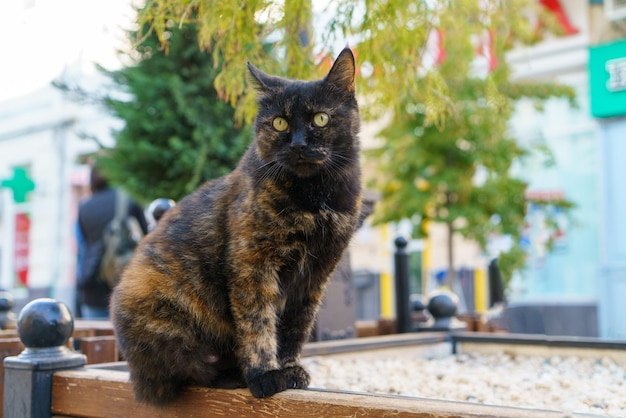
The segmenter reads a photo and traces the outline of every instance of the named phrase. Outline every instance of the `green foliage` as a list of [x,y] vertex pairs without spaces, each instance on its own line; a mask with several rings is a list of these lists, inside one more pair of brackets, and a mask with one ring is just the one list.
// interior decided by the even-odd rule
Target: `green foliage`
[[[311,64],[312,53],[334,55],[339,51],[332,51],[340,39],[342,48],[347,38],[357,50],[359,63],[367,69],[357,81],[360,94],[369,99],[362,104],[365,116],[379,117],[381,111],[400,110],[408,97],[425,105],[425,122],[440,124],[454,111],[450,82],[461,79],[468,73],[475,52],[474,39],[491,29],[502,47],[510,47],[516,42],[531,43],[540,39],[537,22],[522,16],[538,15],[544,27],[554,27],[554,19],[534,0],[483,1],[475,0],[437,0],[408,2],[404,0],[335,0],[327,4],[324,16],[316,21],[317,39],[322,39],[318,44],[302,42],[302,32],[311,34],[310,23],[313,18],[310,0],[262,1],[255,0],[242,3],[237,0],[147,0],[138,17],[143,36],[157,35],[166,49],[171,44],[170,33],[172,27],[182,27],[189,22],[195,25],[200,47],[210,52],[215,62],[223,66],[214,83],[218,93],[236,107],[238,120],[251,120],[255,112],[254,95],[250,88],[242,83],[245,77],[247,59],[270,73],[305,79],[314,76]],[[446,38],[454,37],[455,43],[447,42],[448,56],[455,57],[457,71],[453,81],[436,71],[424,73],[420,64],[427,53],[426,40],[434,28],[444,28]],[[261,41],[273,41],[273,54],[265,52]],[[492,89],[482,93],[497,102],[499,93]],[[317,75],[322,76],[326,68],[318,68]]]
[[197,43],[195,26],[186,26],[181,29],[174,28],[170,29],[168,54],[164,52],[155,36],[144,39],[133,52],[138,57],[134,65],[127,66],[117,71],[106,72],[117,86],[117,90],[129,93],[130,98],[119,98],[119,94],[109,96],[103,99],[105,106],[117,117],[126,122],[122,129],[114,133],[116,145],[99,157],[99,165],[112,182],[123,186],[136,197],[145,202],[160,197],[179,199],[194,190],[202,182],[225,174],[233,169],[249,143],[252,134],[249,128],[235,126],[233,108],[220,100],[213,84],[220,70],[206,54],[200,50]]
[[[313,43],[303,42],[303,33],[311,31],[308,27],[312,17],[311,3],[307,0],[287,0],[281,3],[252,0],[244,3],[232,0],[211,1],[197,0],[147,0],[139,13],[139,25],[143,28],[138,37],[139,42],[156,34],[166,52],[172,48],[171,31],[176,28],[183,28],[190,25],[196,29],[199,47],[211,54],[214,64],[220,66],[214,81],[214,86],[220,97],[236,108],[236,121],[251,122],[256,108],[254,90],[243,82],[247,75],[247,60],[271,74],[281,74],[296,78],[310,79],[314,72],[311,57]],[[271,40],[275,54],[267,54],[266,42]],[[281,56],[281,60],[274,59],[277,54]]]
[[[415,75],[415,91],[430,91],[434,78],[445,80],[446,96],[440,102],[415,93],[401,94],[390,124],[380,132],[380,146],[370,151],[369,156],[377,165],[376,177],[370,184],[381,191],[382,197],[375,215],[378,223],[398,221],[407,218],[415,221],[415,236],[427,234],[428,222],[446,223],[451,230],[477,242],[484,250],[490,237],[508,235],[518,244],[526,211],[525,191],[527,184],[510,174],[512,165],[527,155],[528,150],[522,149],[508,131],[508,123],[514,109],[515,100],[531,98],[539,105],[549,97],[562,97],[574,102],[574,94],[571,88],[548,83],[517,83],[510,80],[510,70],[503,55],[512,42],[531,41],[513,30],[522,27],[523,19],[508,14],[507,6],[502,6],[502,15],[490,16],[491,26],[486,26],[482,31],[491,30],[494,35],[492,49],[498,64],[492,72],[478,73],[471,65],[476,55],[476,46],[465,31],[456,11],[447,9],[454,18],[440,15],[446,56],[442,62],[423,76]],[[501,255],[499,263],[505,281],[524,264],[524,253],[516,243],[508,253]],[[469,20],[480,20],[481,9],[471,8],[467,1],[464,5]],[[562,208],[572,207],[570,201],[550,202]],[[506,26],[502,19],[506,14],[509,19]],[[453,254],[447,260],[453,265]],[[446,112],[445,118],[437,117]]]
[[508,285],[514,272],[523,268],[526,261],[526,253],[519,245],[515,245],[508,251],[501,254],[498,259],[498,265],[505,288],[509,286]]
[[[154,40],[155,35],[164,51],[177,55],[179,33],[196,33],[199,47],[208,53],[215,68],[213,84],[218,96],[236,107],[236,121],[251,121],[255,111],[254,92],[245,81],[247,60],[270,73],[305,79],[314,76],[311,56],[334,55],[335,40],[348,38],[356,50],[359,67],[358,88],[363,114],[367,119],[391,114],[391,123],[381,134],[382,144],[369,155],[376,166],[376,180],[371,184],[382,191],[382,200],[377,210],[377,220],[382,223],[406,218],[447,223],[456,231],[484,245],[491,234],[509,234],[517,241],[525,214],[524,181],[510,177],[510,167],[527,153],[508,133],[507,126],[515,101],[523,97],[534,98],[539,105],[549,97],[565,97],[573,101],[573,90],[551,84],[526,84],[512,81],[504,56],[506,49],[540,40],[544,29],[555,29],[555,19],[534,0],[485,1],[481,0],[440,0],[407,2],[403,0],[336,0],[328,4],[320,44],[304,41],[311,36],[312,8],[309,0],[261,1],[213,0],[147,0],[139,15],[138,51],[149,47],[152,54],[163,55]],[[204,149],[224,144],[219,141],[206,146],[202,132],[184,136],[181,126],[162,126],[161,121],[170,117],[169,112],[158,110],[158,115],[140,121],[135,129],[151,134],[163,133],[159,144],[167,144],[167,162],[158,167],[169,179],[165,190],[182,185],[187,191],[199,176],[200,167],[214,154],[205,154]],[[189,98],[194,92],[183,89],[173,75],[179,71],[167,70],[158,77],[145,75],[156,88],[132,88],[145,82],[131,71],[119,74],[121,83],[128,83],[138,100],[146,96],[140,107],[120,101],[110,103],[119,116],[132,119],[164,102],[173,103],[182,109],[168,109],[174,114],[184,115],[179,124],[193,125],[199,116],[206,120],[205,111],[192,111]],[[152,160],[145,168],[164,156],[153,144],[155,140],[143,139],[127,149],[124,144],[136,131],[129,130],[127,140],[121,132],[111,161],[133,160],[138,149]],[[478,40],[490,35],[498,65],[494,71],[482,75],[474,66]],[[446,59],[434,68],[423,65],[430,52],[426,46],[434,29],[443,35]],[[511,272],[520,265],[520,252],[516,247],[498,263],[504,272]],[[178,182],[180,171],[190,170],[195,174]],[[324,75],[326,62],[321,60],[316,76]],[[196,146],[191,150],[182,144],[191,139]],[[272,41],[272,53],[263,46],[266,41]],[[133,161],[135,167],[141,167],[142,161]],[[226,146],[224,150],[233,150],[239,147]],[[144,177],[136,186],[150,180]],[[151,181],[161,184],[156,175]]]

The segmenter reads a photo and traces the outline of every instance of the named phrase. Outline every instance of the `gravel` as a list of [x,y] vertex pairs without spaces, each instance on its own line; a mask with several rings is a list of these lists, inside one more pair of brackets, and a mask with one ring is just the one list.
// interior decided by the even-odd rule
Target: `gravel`
[[363,354],[347,354],[304,358],[303,363],[312,376],[311,388],[364,392],[461,401],[495,405],[555,410],[567,413],[583,413],[605,416],[626,417],[626,367],[607,357],[592,358],[573,356],[538,356],[534,355],[469,353],[455,355],[425,351],[406,349],[380,350]]

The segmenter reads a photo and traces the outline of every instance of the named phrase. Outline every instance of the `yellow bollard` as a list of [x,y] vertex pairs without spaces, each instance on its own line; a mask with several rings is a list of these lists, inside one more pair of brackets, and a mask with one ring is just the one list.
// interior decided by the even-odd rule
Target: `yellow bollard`
[[[382,271],[380,275],[380,314],[382,318],[391,318],[395,317],[394,294],[394,284],[392,275],[388,269],[386,271]],[[384,249],[382,250],[384,258],[391,263],[392,261],[392,255],[387,246],[390,242],[390,226],[386,224],[381,227],[381,240],[385,245]]]
[[430,221],[426,220],[422,224],[423,231],[422,231],[425,235],[423,239],[424,244],[423,246],[421,258],[422,264],[422,286],[421,293],[424,295],[428,294],[431,289],[428,288],[429,278],[430,280],[431,260],[431,242],[429,236],[429,227]]
[[393,302],[394,300],[393,294],[394,292],[394,285],[392,279],[392,275],[388,272],[383,272],[380,276],[380,287],[381,309],[381,317],[386,318],[391,318],[395,317],[395,311]]
[[488,307],[487,273],[485,269],[476,269],[474,273],[474,285],[475,305],[475,309],[477,313],[483,313],[487,311]]

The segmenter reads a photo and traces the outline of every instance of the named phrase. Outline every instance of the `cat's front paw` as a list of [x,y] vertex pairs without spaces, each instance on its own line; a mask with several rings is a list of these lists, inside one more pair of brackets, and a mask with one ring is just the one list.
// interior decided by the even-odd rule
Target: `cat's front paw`
[[262,398],[274,395],[276,393],[281,392],[287,389],[287,378],[283,371],[279,370],[272,370],[251,379],[248,383],[248,387],[250,391],[255,398]]
[[301,366],[298,365],[285,368],[283,371],[287,379],[287,387],[290,389],[300,389],[307,388],[310,383],[310,376],[308,372]]

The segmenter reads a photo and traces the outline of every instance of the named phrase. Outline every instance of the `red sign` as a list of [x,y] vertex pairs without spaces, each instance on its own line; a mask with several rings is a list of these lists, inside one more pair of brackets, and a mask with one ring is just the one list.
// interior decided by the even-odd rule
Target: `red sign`
[[562,5],[560,0],[540,0],[540,3],[554,14],[558,21],[561,27],[566,35],[573,35],[578,33],[579,31],[571,22],[568,17]]
[[548,202],[552,201],[565,200],[565,194],[563,190],[556,189],[554,190],[529,190],[531,189],[525,191],[525,198],[531,200],[541,201]]
[[27,282],[29,267],[29,237],[30,225],[31,223],[28,214],[24,213],[17,213],[15,221],[15,235],[14,268],[19,281],[18,285],[27,286]]

